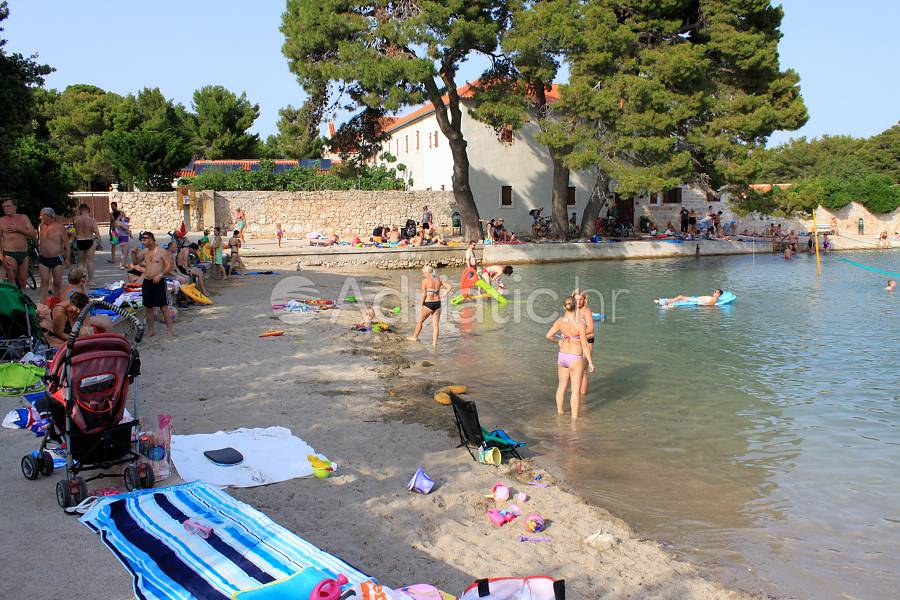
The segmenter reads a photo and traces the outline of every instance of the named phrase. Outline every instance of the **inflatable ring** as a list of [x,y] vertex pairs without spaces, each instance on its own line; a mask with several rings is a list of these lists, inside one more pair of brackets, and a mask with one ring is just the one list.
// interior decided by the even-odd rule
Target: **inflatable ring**
[[444,405],[451,405],[451,400],[449,394],[445,391],[439,391],[434,394],[434,400],[438,403]]
[[190,283],[192,284],[186,284],[181,286],[182,293],[195,303],[207,305],[213,304],[212,300],[203,294],[196,288],[196,284]]
[[442,393],[452,392],[456,394],[465,394],[467,391],[467,386],[463,385],[452,385],[439,388],[438,393]]
[[316,306],[325,307],[333,307],[335,303],[333,300],[327,299],[299,299],[298,302]]

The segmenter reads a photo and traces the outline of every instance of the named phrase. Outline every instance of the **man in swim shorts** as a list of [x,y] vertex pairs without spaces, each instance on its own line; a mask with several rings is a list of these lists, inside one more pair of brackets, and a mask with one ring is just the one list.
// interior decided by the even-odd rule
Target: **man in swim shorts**
[[63,267],[68,267],[71,263],[70,255],[71,247],[68,236],[62,223],[60,223],[54,210],[44,206],[39,215],[41,222],[38,229],[38,257],[40,277],[40,302],[45,304],[48,294],[60,299],[62,287]]
[[703,306],[708,306],[715,305],[722,293],[722,289],[716,289],[711,296],[689,296],[679,295],[675,297],[667,299],[665,303],[661,305],[664,307],[670,307],[675,303],[682,301],[696,301],[697,304]]
[[155,237],[152,232],[146,231],[141,234],[139,240],[145,245],[144,256],[145,267],[144,280],[142,286],[142,296],[143,304],[146,310],[146,328],[148,336],[154,336],[154,320],[156,308],[160,308],[165,322],[168,336],[173,336],[171,314],[169,310],[164,274],[173,269],[171,253],[156,244]]
[[29,263],[28,241],[35,238],[37,234],[29,219],[26,215],[17,214],[17,204],[13,198],[3,198],[2,203],[3,215],[0,219],[0,258],[5,269],[7,278],[12,282],[16,283],[20,289],[24,289],[28,275]]
[[116,230],[118,223],[118,219],[121,213],[118,209],[116,202],[111,202],[110,207],[110,211],[109,234],[111,250],[111,259],[107,262],[114,264],[116,263],[116,253],[118,241],[118,238],[116,234]]
[[93,281],[95,266],[95,253],[97,249],[101,249],[99,228],[95,219],[91,214],[89,206],[85,204],[80,204],[78,213],[74,219],[74,223],[76,235],[76,244],[78,255],[78,264],[84,268],[89,282]]

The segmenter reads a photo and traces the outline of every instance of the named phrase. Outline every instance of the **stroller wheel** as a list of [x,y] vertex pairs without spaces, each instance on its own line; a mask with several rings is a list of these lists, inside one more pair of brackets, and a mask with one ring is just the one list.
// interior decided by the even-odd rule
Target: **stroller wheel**
[[140,475],[140,486],[144,489],[149,489],[154,487],[155,483],[155,475],[152,468],[149,464],[142,464],[138,467]]
[[128,465],[124,471],[124,482],[127,490],[132,491],[140,488],[140,475],[137,467],[133,465]]
[[56,495],[59,506],[64,509],[74,505],[71,491],[69,481],[65,480],[58,480],[56,486]]
[[40,464],[40,471],[42,475],[47,476],[51,475],[54,470],[54,463],[52,455],[48,452],[44,451],[41,455]]
[[21,470],[26,479],[31,480],[36,480],[40,475],[40,471],[41,467],[37,458],[30,454],[23,456],[21,463]]
[[79,476],[74,479],[77,489],[77,496],[73,499],[76,504],[86,499],[88,495],[87,487],[85,480]]

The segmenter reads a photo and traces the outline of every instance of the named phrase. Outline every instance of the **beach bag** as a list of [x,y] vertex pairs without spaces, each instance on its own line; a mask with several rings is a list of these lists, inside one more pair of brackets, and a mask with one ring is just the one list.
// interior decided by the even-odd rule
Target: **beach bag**
[[7,396],[16,396],[41,390],[45,387],[43,378],[46,373],[45,368],[23,363],[1,363],[0,368],[0,395]]
[[564,580],[555,580],[546,576],[532,576],[524,578],[503,578],[481,579],[468,586],[458,600],[565,600],[565,589]]

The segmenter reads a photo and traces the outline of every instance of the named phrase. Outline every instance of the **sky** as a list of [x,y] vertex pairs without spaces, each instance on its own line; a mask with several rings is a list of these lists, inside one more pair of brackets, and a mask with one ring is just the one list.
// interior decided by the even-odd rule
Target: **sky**
[[[57,69],[47,79],[46,86],[61,89],[76,83],[92,84],[123,95],[148,87],[159,87],[165,95],[190,108],[193,91],[207,84],[222,85],[239,94],[244,90],[251,101],[260,105],[260,116],[252,130],[264,137],[275,132],[279,109],[289,104],[302,105],[303,94],[280,51],[284,39],[279,30],[284,0],[189,0],[118,1],[104,0],[9,0],[10,18],[3,23],[8,51],[39,55],[40,61]],[[793,137],[845,134],[868,137],[892,126],[900,119],[900,40],[895,30],[900,20],[900,2],[894,0],[783,0],[785,15],[780,49],[782,68],[792,67],[800,73],[802,91],[811,118],[798,132],[775,132],[769,144],[777,144]],[[461,69],[460,81],[477,78],[480,66],[474,62]]]

